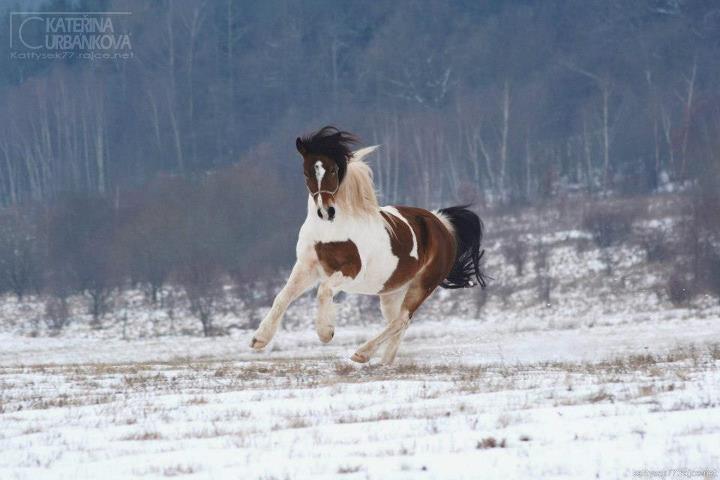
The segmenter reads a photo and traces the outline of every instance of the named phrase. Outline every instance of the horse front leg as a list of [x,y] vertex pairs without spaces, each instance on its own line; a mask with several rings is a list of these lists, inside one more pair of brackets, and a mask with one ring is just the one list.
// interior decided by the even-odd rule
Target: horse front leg
[[315,262],[299,260],[294,266],[286,284],[274,299],[272,307],[259,326],[252,339],[250,346],[257,350],[263,349],[272,339],[278,329],[284,314],[291,303],[303,293],[314,286],[318,279],[318,275]]
[[335,272],[335,273],[323,279],[319,285],[317,294],[318,306],[317,316],[315,322],[316,331],[320,340],[324,343],[330,342],[334,335],[335,326],[336,308],[333,299],[337,289],[341,289],[347,278],[343,276],[342,272]]
[[315,322],[316,331],[319,338],[323,343],[327,343],[331,341],[334,335],[335,323],[335,315],[336,311],[333,302],[333,292],[332,287],[326,282],[322,282],[318,288],[317,296],[318,304],[318,310]]

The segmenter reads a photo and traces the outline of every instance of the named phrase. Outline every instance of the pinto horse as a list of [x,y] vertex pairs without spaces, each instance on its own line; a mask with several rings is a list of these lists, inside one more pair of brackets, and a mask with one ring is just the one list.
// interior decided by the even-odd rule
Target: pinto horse
[[485,287],[485,279],[479,266],[483,228],[480,218],[464,206],[451,207],[432,212],[415,207],[389,206],[380,207],[377,200],[370,167],[362,160],[379,147],[374,146],[352,151],[351,146],[359,142],[356,136],[329,126],[307,136],[296,138],[296,148],[302,157],[306,185],[309,191],[307,217],[299,232],[296,250],[297,260],[285,285],[273,301],[272,307],[255,333],[251,343],[252,349],[261,350],[271,341],[289,304],[307,290],[317,285],[318,310],[315,325],[320,340],[326,344],[333,338],[335,313],[332,297],[339,291],[380,296],[381,311],[387,323],[383,331],[360,347],[351,358],[358,363],[367,363],[381,345],[386,344],[382,359],[386,365],[393,362],[404,333],[417,309],[438,286],[446,288]]

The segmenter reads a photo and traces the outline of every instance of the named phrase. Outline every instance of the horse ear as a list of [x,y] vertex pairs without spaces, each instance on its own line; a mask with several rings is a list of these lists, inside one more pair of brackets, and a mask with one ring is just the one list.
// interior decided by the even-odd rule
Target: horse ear
[[298,151],[301,155],[305,155],[306,151],[306,149],[302,140],[300,137],[297,137],[296,140],[296,147]]

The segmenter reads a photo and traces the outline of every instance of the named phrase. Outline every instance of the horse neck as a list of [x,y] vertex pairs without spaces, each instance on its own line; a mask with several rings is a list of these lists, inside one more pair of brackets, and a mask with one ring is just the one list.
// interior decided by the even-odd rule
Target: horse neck
[[308,195],[306,223],[312,225],[314,229],[333,231],[341,230],[353,225],[366,225],[378,222],[384,223],[384,219],[380,214],[378,207],[377,214],[359,213],[348,210],[344,205],[336,203],[337,213],[336,217],[332,222],[318,217],[317,212],[317,206],[312,196]]

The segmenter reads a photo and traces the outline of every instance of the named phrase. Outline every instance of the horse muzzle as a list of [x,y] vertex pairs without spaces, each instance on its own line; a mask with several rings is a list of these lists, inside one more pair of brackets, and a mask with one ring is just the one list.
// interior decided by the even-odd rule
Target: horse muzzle
[[317,208],[317,214],[319,218],[330,221],[334,220],[336,214],[336,210],[334,206],[334,201],[333,194],[329,192],[322,191],[315,194],[315,201]]
[[319,218],[327,220],[332,221],[334,220],[336,211],[335,212],[335,207],[331,206],[326,209],[322,207],[321,207],[317,209],[317,213]]

